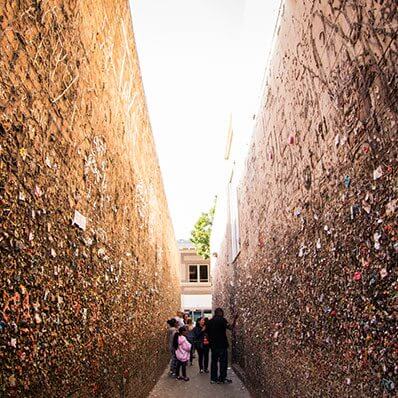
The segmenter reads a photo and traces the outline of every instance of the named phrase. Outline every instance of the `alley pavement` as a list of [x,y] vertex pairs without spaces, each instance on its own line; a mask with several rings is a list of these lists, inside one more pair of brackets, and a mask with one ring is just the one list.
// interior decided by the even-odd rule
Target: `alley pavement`
[[228,369],[228,378],[232,379],[233,383],[231,384],[210,384],[210,374],[200,374],[197,359],[195,357],[193,366],[188,366],[187,371],[187,376],[191,379],[187,382],[181,381],[171,378],[168,374],[168,368],[167,368],[155,387],[149,395],[149,398],[167,398],[171,397],[186,398],[250,398],[251,396],[240,380],[233,371],[232,369]]

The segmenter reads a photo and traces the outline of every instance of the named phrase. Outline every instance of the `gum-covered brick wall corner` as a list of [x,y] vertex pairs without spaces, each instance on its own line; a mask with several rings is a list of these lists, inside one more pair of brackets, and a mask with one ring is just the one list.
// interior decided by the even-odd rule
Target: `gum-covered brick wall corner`
[[228,309],[228,317],[237,311],[241,316],[234,338],[233,360],[243,369],[249,385],[256,397],[380,397],[395,396],[397,389],[397,320],[393,310],[397,303],[397,255],[398,251],[397,208],[398,156],[397,111],[397,26],[397,1],[285,1],[281,10],[281,19],[262,104],[259,112],[242,182],[239,187],[240,253],[236,260],[231,259],[229,229],[219,252],[215,274],[214,304]]
[[62,1],[22,1],[0,0],[0,216],[1,284],[0,307],[0,396],[82,397],[105,396],[145,397],[168,360],[164,322],[179,306],[177,267],[178,257],[147,112],[134,40],[128,1]]

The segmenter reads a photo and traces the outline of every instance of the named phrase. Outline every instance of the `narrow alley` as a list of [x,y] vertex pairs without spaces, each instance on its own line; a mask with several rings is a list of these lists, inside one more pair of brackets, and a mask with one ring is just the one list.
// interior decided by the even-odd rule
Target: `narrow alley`
[[190,382],[179,381],[170,377],[167,369],[149,395],[149,398],[161,398],[178,396],[182,398],[224,398],[227,396],[230,398],[250,398],[250,395],[243,384],[231,369],[228,371],[232,381],[232,384],[210,384],[208,375],[199,373],[199,369],[195,360],[194,366],[188,368],[188,373],[190,378]]
[[[173,398],[393,398],[398,392],[398,143],[398,0],[56,0],[0,0],[0,397],[20,398]],[[189,381],[180,380],[176,365],[184,367],[193,348],[218,358],[220,370],[211,374],[199,373],[198,358],[187,369]]]

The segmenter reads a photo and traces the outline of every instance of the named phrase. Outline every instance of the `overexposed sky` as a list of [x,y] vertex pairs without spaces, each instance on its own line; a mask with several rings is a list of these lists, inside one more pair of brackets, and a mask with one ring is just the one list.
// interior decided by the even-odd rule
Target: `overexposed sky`
[[250,138],[252,114],[257,112],[256,108],[265,66],[274,28],[276,12],[281,0],[131,0],[133,22],[144,85],[152,127],[170,211],[177,239],[188,238],[195,222],[202,212],[210,208],[223,180],[224,154],[229,116],[232,112],[240,133]]

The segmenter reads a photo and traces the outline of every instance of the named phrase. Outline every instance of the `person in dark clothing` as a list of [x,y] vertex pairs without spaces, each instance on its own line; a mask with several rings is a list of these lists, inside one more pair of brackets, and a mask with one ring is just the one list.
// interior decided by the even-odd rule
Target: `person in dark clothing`
[[206,330],[205,318],[201,318],[197,320],[195,328],[193,330],[194,344],[195,348],[198,353],[198,358],[200,373],[209,373],[208,367],[209,359],[209,342]]
[[211,383],[232,383],[232,380],[227,378],[228,356],[228,347],[229,345],[226,333],[226,329],[232,330],[235,326],[237,318],[237,314],[231,326],[224,317],[224,312],[220,307],[215,310],[214,316],[208,323],[207,330],[211,351]]
[[191,318],[188,318],[186,325],[187,331],[188,329],[188,334],[187,338],[188,340],[191,344],[190,363],[191,367],[193,365],[194,353],[195,352],[194,339],[193,331],[194,329],[193,322]]
[[174,335],[178,332],[178,325],[177,320],[173,318],[167,321],[168,326],[169,324],[168,335],[168,346],[171,357],[170,366],[170,373],[169,371],[170,376],[174,377],[176,372],[177,360],[174,347],[173,346]]

